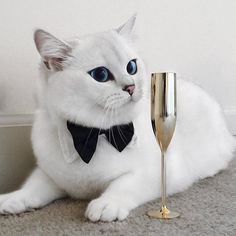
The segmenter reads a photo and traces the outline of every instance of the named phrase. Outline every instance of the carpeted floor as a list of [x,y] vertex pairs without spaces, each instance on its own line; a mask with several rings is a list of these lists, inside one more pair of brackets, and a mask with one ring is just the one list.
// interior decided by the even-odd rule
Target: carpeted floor
[[153,201],[134,210],[126,220],[122,222],[102,223],[92,223],[84,218],[84,212],[86,208],[87,202],[74,201],[69,199],[57,201],[43,209],[32,212],[25,213],[18,216],[0,216],[0,235],[9,236],[19,235],[24,236],[28,235],[33,236],[44,235],[48,236],[55,235],[63,236],[70,235],[83,235],[87,236],[92,235],[102,235],[117,236],[125,235],[129,236],[146,235],[150,236],[154,235],[161,236],[165,235],[172,236],[193,236],[197,235],[202,236],[221,236],[225,235],[230,236],[236,236],[236,159],[230,164],[228,169],[223,171],[212,178],[208,178],[195,184],[186,191],[175,195],[169,198],[169,208],[178,210],[182,213],[180,218],[165,221],[161,220],[149,219],[145,214],[147,210],[159,208],[159,200]]

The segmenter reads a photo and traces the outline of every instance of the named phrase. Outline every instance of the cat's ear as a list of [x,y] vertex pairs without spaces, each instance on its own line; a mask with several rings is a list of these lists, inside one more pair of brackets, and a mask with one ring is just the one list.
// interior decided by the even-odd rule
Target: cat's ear
[[132,36],[133,32],[136,19],[137,14],[135,13],[126,23],[119,27],[116,31],[121,35],[125,37],[129,37]]
[[70,53],[72,49],[71,46],[64,42],[58,39],[49,33],[41,29],[39,29],[35,31],[34,35],[34,39],[36,47],[43,60],[44,63],[48,69],[63,70],[63,67],[68,59]]

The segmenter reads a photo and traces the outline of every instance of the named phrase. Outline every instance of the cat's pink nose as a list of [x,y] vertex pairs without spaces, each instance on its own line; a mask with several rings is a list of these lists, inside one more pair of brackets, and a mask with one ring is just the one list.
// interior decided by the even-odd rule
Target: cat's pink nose
[[135,86],[133,83],[132,85],[128,85],[123,88],[123,89],[121,90],[126,91],[131,95],[133,94],[135,87]]

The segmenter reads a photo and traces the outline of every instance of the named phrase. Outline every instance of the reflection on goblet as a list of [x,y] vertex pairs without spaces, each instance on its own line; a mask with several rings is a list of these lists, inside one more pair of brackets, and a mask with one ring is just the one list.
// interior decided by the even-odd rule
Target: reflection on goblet
[[153,128],[154,133],[159,144],[161,151],[161,185],[162,199],[161,206],[160,210],[154,210],[147,213],[149,217],[164,219],[168,219],[178,217],[179,213],[171,211],[167,208],[166,203],[166,161],[165,154],[173,135],[175,129],[176,119],[176,73],[153,73],[151,79],[151,116]]

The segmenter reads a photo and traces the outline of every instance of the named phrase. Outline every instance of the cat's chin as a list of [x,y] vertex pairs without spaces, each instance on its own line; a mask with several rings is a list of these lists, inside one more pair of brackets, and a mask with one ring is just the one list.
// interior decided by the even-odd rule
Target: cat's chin
[[[127,124],[134,121],[135,118],[138,114],[138,109],[134,101],[130,100],[126,105],[118,109],[117,109],[115,113],[114,110],[112,110],[108,112],[104,112],[104,109],[98,109],[94,115],[88,114],[86,116],[85,112],[83,113],[85,116],[78,115],[76,118],[67,118],[68,121],[87,127],[92,127],[96,128],[107,129],[113,126],[125,124]],[[98,117],[103,117],[100,119],[95,119]]]
[[[117,125],[127,124],[134,121],[134,120],[138,115],[140,110],[139,103],[140,99],[137,100],[139,101],[132,100],[134,99],[129,99],[128,101],[119,108],[117,110],[115,114],[113,112],[113,116],[114,118],[110,120],[111,121],[101,128],[103,128],[105,129]],[[108,115],[109,117],[109,114]]]
[[[105,107],[98,104],[95,106],[90,106],[94,108],[86,107],[76,108],[68,110],[69,109],[61,109],[53,112],[53,109],[49,109],[50,113],[52,113],[57,116],[60,120],[64,121],[69,121],[76,124],[88,127],[92,127],[106,129],[116,125],[127,124],[134,121],[134,120],[138,115],[140,111],[140,107],[139,105],[141,99],[137,97],[132,99],[131,97],[125,101],[121,106],[117,107],[111,107],[110,109],[106,109]],[[55,120],[55,118],[52,119]]]

